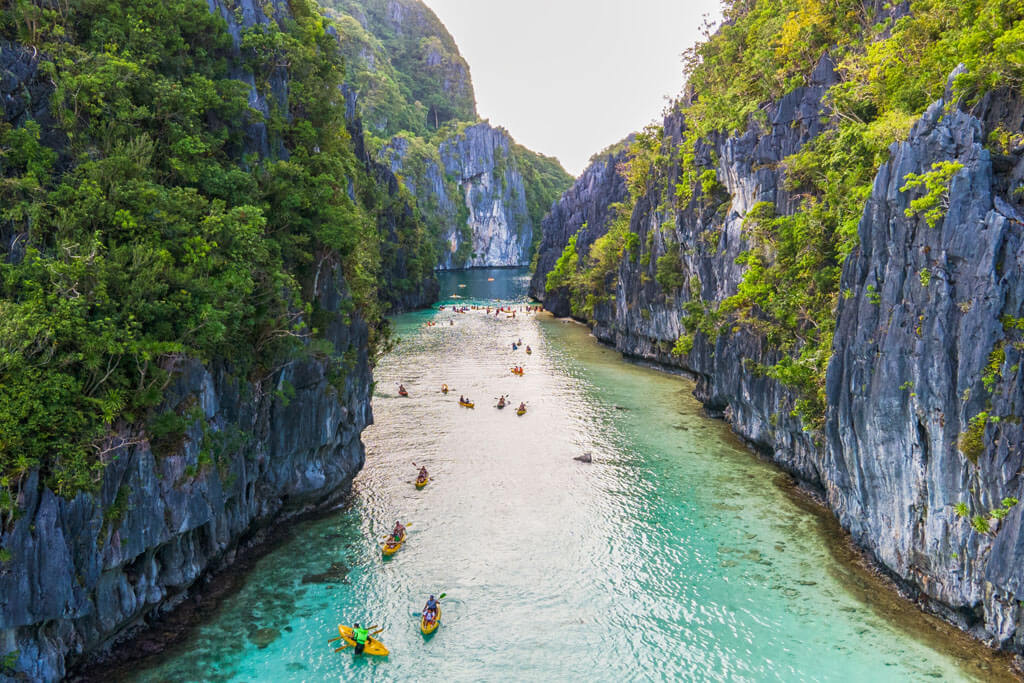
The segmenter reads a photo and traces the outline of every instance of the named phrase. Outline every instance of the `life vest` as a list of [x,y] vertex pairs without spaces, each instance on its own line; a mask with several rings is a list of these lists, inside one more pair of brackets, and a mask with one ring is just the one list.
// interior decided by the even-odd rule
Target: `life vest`
[[357,629],[354,629],[354,638],[357,644],[365,645],[368,639],[369,633],[368,629],[361,628]]

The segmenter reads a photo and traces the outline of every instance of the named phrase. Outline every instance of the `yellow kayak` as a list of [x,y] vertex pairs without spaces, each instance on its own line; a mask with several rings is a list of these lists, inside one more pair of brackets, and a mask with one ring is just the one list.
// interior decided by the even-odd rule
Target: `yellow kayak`
[[[389,653],[388,649],[379,641],[370,636],[363,651],[363,654],[379,656],[387,656]],[[351,627],[339,624],[338,627],[341,638],[349,645],[354,647],[356,644],[354,637],[354,633]]]
[[421,480],[417,480],[415,483],[415,487],[418,489],[421,489],[426,486],[429,481],[429,477],[426,478]]
[[441,390],[442,393],[447,394],[449,390],[448,386],[447,384],[443,384]]
[[526,409],[517,409],[516,413],[520,416],[524,415],[527,412]]
[[466,402],[460,401],[458,405],[469,408],[474,408],[474,403],[470,402]]
[[434,621],[428,623],[421,615],[420,629],[424,635],[428,635],[434,632],[439,627],[441,616],[441,609],[440,604],[438,604],[436,617]]
[[402,546],[406,538],[407,534],[403,532],[400,540],[396,542],[394,541],[388,541],[383,544],[382,549],[383,555],[390,556],[396,553]]

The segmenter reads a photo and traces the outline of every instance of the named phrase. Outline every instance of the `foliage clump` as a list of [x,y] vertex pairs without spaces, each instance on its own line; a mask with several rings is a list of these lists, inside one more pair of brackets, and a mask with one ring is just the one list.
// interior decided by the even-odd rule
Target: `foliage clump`
[[[409,213],[386,204],[403,201],[381,189],[357,158],[346,128],[343,55],[318,7],[308,0],[291,0],[291,14],[245,29],[236,51],[225,21],[201,0],[138,0],[127,5],[95,0],[70,3],[14,3],[1,14],[0,37],[32,48],[39,56],[39,71],[53,87],[48,109],[56,125],[50,135],[31,119],[18,127],[0,124],[0,244],[18,247],[0,256],[0,504],[9,512],[30,471],[39,469],[46,484],[63,496],[96,486],[106,463],[123,443],[118,434],[137,433],[169,446],[182,437],[181,417],[153,416],[174,373],[185,358],[223,362],[240,379],[260,380],[292,358],[313,354],[331,364],[341,363],[312,321],[319,317],[316,290],[333,271],[343,274],[351,308],[370,323],[373,343],[387,340],[380,291],[383,271],[393,265],[377,229],[380,212]],[[393,236],[410,254],[423,251],[422,229],[413,221]],[[246,70],[269,105],[267,114],[250,106],[251,87],[231,74]],[[283,65],[288,65],[286,98],[277,98]],[[48,147],[44,140],[64,139],[61,148]]]

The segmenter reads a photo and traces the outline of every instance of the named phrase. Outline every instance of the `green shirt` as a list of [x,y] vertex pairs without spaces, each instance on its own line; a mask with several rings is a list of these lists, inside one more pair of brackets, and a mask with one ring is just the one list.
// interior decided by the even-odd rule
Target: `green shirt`
[[362,628],[353,629],[354,634],[354,638],[357,644],[366,644],[369,634],[368,629]]

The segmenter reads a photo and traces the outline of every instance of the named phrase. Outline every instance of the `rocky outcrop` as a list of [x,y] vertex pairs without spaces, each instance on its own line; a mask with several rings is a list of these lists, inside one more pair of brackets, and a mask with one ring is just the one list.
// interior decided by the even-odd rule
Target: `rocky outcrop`
[[[334,505],[346,494],[365,457],[359,434],[372,420],[368,324],[356,313],[340,267],[323,260],[312,278],[313,313],[322,338],[332,345],[330,361],[320,346],[258,376],[239,377],[239,370],[223,360],[173,359],[165,369],[173,378],[144,433],[141,426],[120,425],[103,445],[96,489],[66,500],[49,488],[36,471],[19,486],[16,517],[5,514],[0,532],[0,679],[58,680],[180,603],[202,577],[231,565],[240,549],[257,545],[272,527],[305,513]],[[415,208],[403,197],[398,179],[366,151],[354,93],[348,92],[347,119],[355,153],[382,206],[373,206],[384,245],[382,298],[395,310],[427,305],[436,299],[437,283],[432,277],[409,283],[406,268],[410,255],[394,244],[416,224]],[[47,110],[51,85],[39,75],[37,55],[30,49],[4,43],[0,48],[4,121],[17,125],[30,118],[41,124],[43,143],[60,150],[63,138]],[[289,18],[289,4],[284,0],[270,2],[209,0],[209,10],[224,17],[236,46],[246,27]],[[283,66],[272,73],[264,90],[255,87],[251,72],[231,72],[250,86],[249,105],[264,113],[287,102],[290,75]],[[270,137],[264,121],[244,123],[245,154],[270,159],[288,157],[284,144]],[[18,259],[16,245],[9,244],[3,227],[1,257]],[[356,178],[351,178],[348,191],[353,197]]]
[[33,478],[23,489],[19,518],[2,535],[2,547],[11,555],[0,572],[0,635],[4,652],[18,651],[14,669],[34,680],[57,680],[78,663],[144,624],[147,616],[174,606],[202,574],[230,564],[238,545],[258,539],[262,529],[309,510],[331,504],[344,494],[365,460],[359,433],[371,422],[367,326],[357,318],[345,322],[346,293],[340,275],[325,274],[318,302],[330,320],[327,331],[335,352],[352,358],[351,370],[342,378],[329,374],[327,365],[317,360],[297,360],[257,381],[237,381],[227,368],[184,360],[162,408],[179,416],[185,429],[153,443],[127,431],[111,443],[98,494],[81,493],[72,500],[60,498]]
[[383,199],[377,210],[377,228],[386,246],[383,252],[381,298],[386,302],[389,313],[396,313],[429,306],[437,300],[439,292],[439,284],[433,274],[431,262],[426,268],[426,275],[418,279],[409,276],[415,271],[421,270],[410,267],[412,260],[421,255],[413,254],[402,243],[401,234],[414,234],[419,227],[414,208],[403,196],[401,182],[387,165],[378,160],[367,148],[358,102],[358,93],[350,85],[343,88],[346,106],[346,120],[356,156],[362,164],[365,171],[379,189]]
[[[723,416],[741,436],[820,494],[859,544],[905,588],[952,621],[993,645],[1024,652],[1021,557],[1024,553],[1024,506],[1014,504],[1022,496],[1024,463],[1024,378],[1019,370],[1024,343],[1024,223],[1018,189],[1024,176],[1024,149],[1018,146],[995,155],[983,146],[992,129],[1024,131],[1021,98],[1006,92],[990,95],[969,114],[948,100],[935,103],[879,170],[859,226],[860,245],[843,263],[840,299],[826,390],[827,413],[820,431],[809,430],[793,415],[797,394],[759,369],[782,360],[783,352],[749,325],[737,325],[713,335],[692,334],[692,348],[672,348],[684,333],[682,311],[704,302],[711,310],[737,291],[744,269],[735,259],[748,248],[741,225],[755,204],[769,201],[778,215],[792,214],[798,203],[786,188],[780,163],[822,132],[821,98],[835,78],[827,58],[820,63],[809,86],[796,89],[767,110],[767,124],[753,123],[742,135],[712,137],[696,145],[697,167],[715,170],[715,183],[698,187],[684,209],[666,211],[661,187],[675,187],[677,168],[655,190],[637,200],[629,224],[641,247],[624,255],[612,277],[613,296],[593,308],[593,334],[624,353],[688,371],[697,379],[696,394],[712,414]],[[578,216],[593,199],[572,188],[545,223],[544,250],[531,290],[537,297],[558,253],[583,222]],[[901,191],[908,173],[927,174],[937,162],[961,163],[942,202],[945,217],[933,227],[907,208],[920,191]],[[668,148],[677,147],[687,124],[683,115],[672,114],[663,121]],[[657,262],[664,257],[678,265],[678,287],[658,283]],[[592,243],[607,227],[598,221],[579,233]],[[565,314],[565,299],[556,297],[548,307]],[[617,193],[604,190],[606,204],[619,200]],[[582,176],[603,172],[597,165]]]
[[593,160],[569,190],[554,204],[541,224],[542,236],[538,251],[537,265],[530,284],[530,295],[544,303],[546,309],[561,317],[569,316],[571,312],[568,294],[563,286],[548,293],[546,286],[547,274],[552,270],[572,236],[577,235],[577,254],[586,255],[595,240],[606,233],[615,215],[612,205],[629,197],[625,181],[617,169],[626,159],[630,137],[606,153]]
[[403,136],[396,137],[381,151],[381,157],[415,197],[422,216],[433,228],[441,243],[438,268],[443,270],[475,267],[524,266],[530,262],[533,227],[527,208],[524,181],[512,148],[513,143],[506,131],[483,122],[463,128],[445,140],[435,149]]
[[[1000,189],[1004,177],[1024,171],[1024,154],[1003,158],[997,166],[986,148],[984,121],[940,102],[934,103],[879,171],[859,227],[860,245],[843,266],[842,289],[850,294],[841,301],[828,382],[827,459],[825,467],[828,502],[859,543],[868,548],[885,567],[939,605],[962,626],[998,645],[1023,651],[1020,557],[1024,556],[1020,521],[1024,507],[1012,505],[1002,523],[990,511],[1004,509],[1003,499],[1024,497],[1020,475],[1024,464],[1024,376],[1020,371],[1024,334],[1018,322],[1024,314],[1024,215]],[[928,173],[934,164],[949,161],[963,164],[950,183],[944,218],[933,227],[907,210],[916,193],[901,191],[908,173]]]

